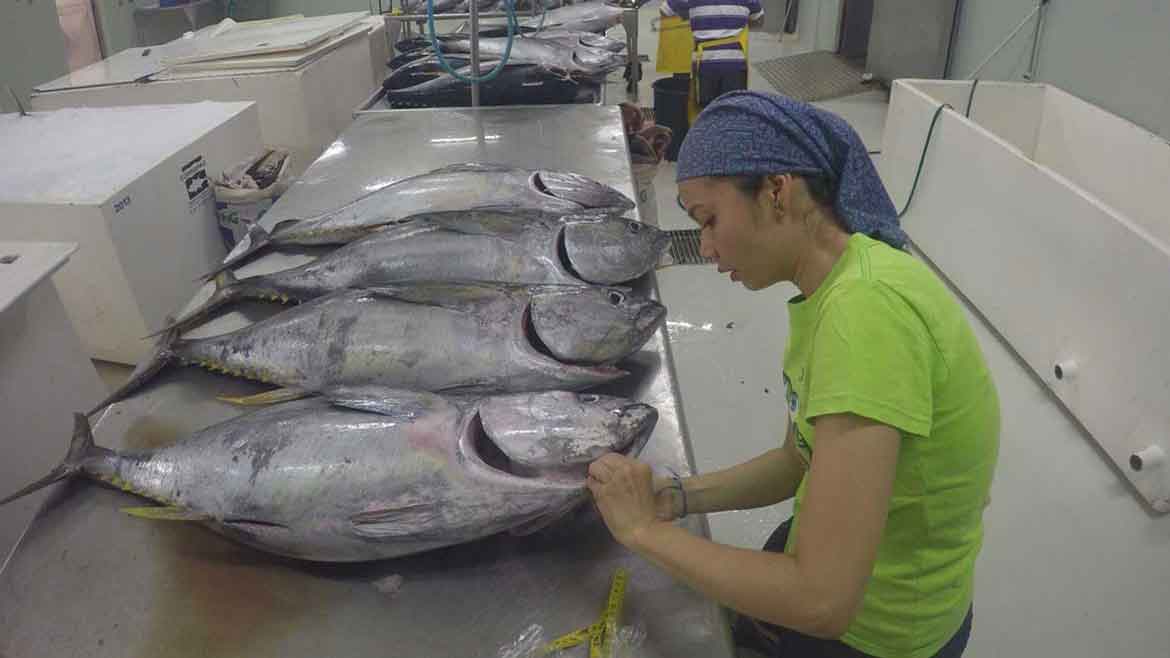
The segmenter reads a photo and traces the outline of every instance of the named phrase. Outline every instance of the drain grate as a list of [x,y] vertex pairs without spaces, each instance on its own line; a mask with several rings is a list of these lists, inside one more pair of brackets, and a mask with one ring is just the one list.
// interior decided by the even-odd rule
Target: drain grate
[[816,51],[759,62],[754,65],[755,69],[780,93],[800,101],[810,102],[863,93],[871,88],[862,81],[863,69],[837,54],[829,51]]
[[669,249],[670,256],[674,264],[695,265],[711,264],[713,261],[704,257],[700,254],[700,229],[690,229],[688,230],[678,230],[666,231],[671,239],[671,245]]

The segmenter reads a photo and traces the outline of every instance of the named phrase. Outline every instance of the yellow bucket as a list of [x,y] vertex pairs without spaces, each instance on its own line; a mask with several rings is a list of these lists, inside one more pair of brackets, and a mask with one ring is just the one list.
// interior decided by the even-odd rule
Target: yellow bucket
[[694,44],[693,36],[688,22],[676,16],[663,16],[660,22],[656,63],[656,71],[660,73],[673,74],[689,74],[691,70],[691,61]]

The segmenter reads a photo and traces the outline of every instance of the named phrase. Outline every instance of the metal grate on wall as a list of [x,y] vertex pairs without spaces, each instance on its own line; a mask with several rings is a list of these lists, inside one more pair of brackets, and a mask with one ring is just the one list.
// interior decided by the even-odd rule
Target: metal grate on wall
[[692,265],[711,264],[713,260],[703,257],[700,253],[700,229],[695,229],[666,231],[671,238],[671,244],[669,250],[669,255],[673,264]]

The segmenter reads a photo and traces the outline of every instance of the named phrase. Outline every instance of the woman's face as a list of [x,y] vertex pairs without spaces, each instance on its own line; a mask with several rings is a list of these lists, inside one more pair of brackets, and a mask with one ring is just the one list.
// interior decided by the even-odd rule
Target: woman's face
[[701,239],[700,254],[715,261],[721,273],[728,273],[733,282],[739,282],[751,290],[762,289],[785,279],[788,267],[784,244],[791,244],[793,236],[786,236],[787,227],[771,214],[773,187],[768,183],[755,198],[742,191],[726,178],[700,177],[679,182],[679,200],[692,219],[699,225]]

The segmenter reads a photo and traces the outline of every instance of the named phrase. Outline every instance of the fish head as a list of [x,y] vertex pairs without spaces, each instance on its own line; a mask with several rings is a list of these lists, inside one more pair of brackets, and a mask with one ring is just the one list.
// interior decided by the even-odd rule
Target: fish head
[[670,238],[667,233],[647,224],[626,218],[605,217],[583,218],[565,222],[560,237],[561,258],[569,269],[586,282],[603,285],[611,285],[635,279],[655,267],[664,251],[669,247]]
[[626,288],[587,286],[569,286],[561,289],[547,290],[533,295],[529,311],[530,329],[534,334],[534,342],[544,348],[558,360],[570,363],[599,365],[615,362],[637,351],[661,325],[665,318],[666,309],[656,301],[636,295]]
[[582,175],[568,172],[545,170],[539,170],[532,174],[531,183],[540,193],[574,203],[584,208],[612,209],[623,212],[632,209],[635,205],[633,201],[614,188]]
[[594,48],[599,48],[614,52],[621,52],[625,50],[626,46],[625,42],[604,36],[591,33],[580,33],[579,42],[584,45]]
[[626,55],[599,48],[582,46],[574,49],[571,55],[574,65],[578,67],[583,71],[590,74],[600,74],[615,70],[625,66],[627,62]]
[[632,456],[639,455],[657,422],[658,412],[654,407],[624,398],[584,393],[555,391],[496,396],[479,403],[480,430],[491,445],[481,443],[480,451],[498,449],[506,461],[506,470],[518,475],[560,474],[583,480],[589,464],[604,454],[616,452]]

